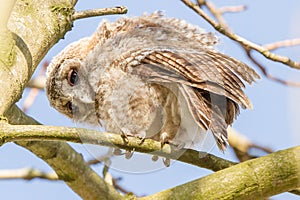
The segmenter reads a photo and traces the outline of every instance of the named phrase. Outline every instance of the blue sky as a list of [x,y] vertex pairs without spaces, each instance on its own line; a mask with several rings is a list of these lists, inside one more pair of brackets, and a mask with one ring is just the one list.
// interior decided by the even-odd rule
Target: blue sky
[[[244,110],[232,126],[258,144],[270,147],[275,150],[285,149],[294,146],[299,145],[300,141],[298,115],[299,111],[300,89],[281,85],[264,78],[251,86],[247,87],[246,92],[254,106],[254,110]],[[247,0],[243,1],[225,0],[217,6],[228,5],[238,5],[242,2],[249,8],[245,11],[240,13],[226,14],[225,18],[235,32],[250,40],[259,44],[264,44],[295,37],[300,37],[299,17],[300,1],[293,0],[289,1],[274,1],[270,0],[256,1]],[[176,162],[172,163],[171,167],[167,168],[163,167],[159,164],[153,164],[152,168],[144,171],[143,167],[148,166],[150,158],[145,158],[137,154],[133,159],[120,161],[126,167],[122,168],[115,167],[111,172],[116,177],[123,177],[121,184],[127,189],[139,195],[150,194],[199,178],[212,172],[207,170]],[[138,16],[145,12],[150,13],[157,10],[163,10],[167,16],[180,18],[197,25],[208,31],[216,32],[206,22],[179,1],[149,1],[145,0],[135,1],[131,0],[125,1],[81,1],[76,6],[77,10],[125,5],[129,10],[127,16]],[[36,179],[31,181],[18,180],[0,181],[0,192],[3,199],[63,199],[81,199],[62,182],[54,182]],[[0,169],[15,169],[27,167],[31,167],[46,171],[51,171],[50,167],[30,152],[14,144],[10,143],[0,147]],[[92,34],[104,18],[113,21],[121,16],[105,16],[75,21],[73,30],[67,33],[64,40],[59,41],[46,55],[45,60],[49,60],[71,42]],[[27,113],[47,125],[76,126],[73,122],[66,118],[50,107],[44,92],[41,92],[35,103]],[[276,76],[289,80],[300,81],[300,72],[280,64],[265,60],[261,55],[255,54],[256,58],[268,68],[269,72]],[[222,52],[234,57],[248,64],[259,72],[246,57],[242,49],[233,42],[217,33],[221,40],[218,49]],[[296,60],[300,61],[299,53],[300,47],[293,47],[279,50],[275,53],[286,55]],[[92,158],[92,149],[86,145],[72,144],[75,149],[83,153],[86,159]],[[230,148],[224,155],[214,149],[213,153],[228,159],[236,160]],[[298,199],[294,195],[287,194],[277,196],[272,199]],[[137,168],[140,173],[133,173],[134,170],[126,170],[136,164],[136,159],[141,163]],[[94,170],[101,172],[102,166],[96,166]],[[97,153],[107,151],[96,149]],[[19,105],[23,104],[21,99]]]

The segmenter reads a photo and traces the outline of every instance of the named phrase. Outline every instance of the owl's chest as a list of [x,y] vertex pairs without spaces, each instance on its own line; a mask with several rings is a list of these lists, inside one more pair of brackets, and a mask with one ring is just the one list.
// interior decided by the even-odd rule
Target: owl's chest
[[[133,121],[138,120],[141,127],[132,127],[133,130],[142,130],[145,126],[145,130],[151,124],[155,117],[156,113],[156,108],[162,105],[164,100],[163,91],[160,86],[153,84],[147,83],[142,80],[138,77],[134,75],[124,74],[125,75],[117,77],[115,75],[113,80],[111,77],[113,76],[107,76],[99,80],[96,95],[96,108],[98,115],[98,117],[104,121],[106,125],[106,129],[110,131],[118,131],[120,128],[120,124],[122,124],[121,127],[134,126],[136,125],[130,125]],[[132,123],[134,124],[138,122]]]

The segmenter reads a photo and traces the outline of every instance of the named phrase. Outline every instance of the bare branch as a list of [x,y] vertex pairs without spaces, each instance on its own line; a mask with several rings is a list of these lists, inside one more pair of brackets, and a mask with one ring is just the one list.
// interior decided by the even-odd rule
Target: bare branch
[[276,62],[279,62],[285,65],[289,66],[293,68],[300,69],[300,63],[292,60],[288,57],[275,54],[271,52],[266,48],[250,41],[249,41],[242,37],[226,29],[226,28],[209,17],[199,6],[188,0],[181,0],[182,2],[193,10],[197,13],[210,24],[219,32],[225,35],[229,38],[235,41],[244,46],[244,48],[248,49],[252,49],[258,52],[267,58]]
[[12,169],[6,170],[0,170],[0,179],[20,179],[31,180],[35,178],[38,178],[50,180],[59,180],[57,175],[55,172],[47,173],[40,171],[36,169],[30,168],[23,168],[25,169],[21,169],[11,170]]
[[296,87],[300,87],[300,82],[293,82],[284,80],[277,77],[275,77],[267,72],[267,69],[261,64],[256,60],[253,57],[250,50],[246,50],[246,53],[248,57],[261,71],[268,79],[275,81],[284,85],[292,86]]
[[228,140],[231,147],[233,148],[236,155],[241,162],[251,159],[256,158],[258,156],[250,155],[249,151],[252,147],[253,148],[264,151],[264,152],[269,153],[267,154],[274,152],[269,148],[268,148],[255,144],[252,142],[246,137],[238,132],[234,129],[230,127],[226,130],[228,130]]
[[245,5],[240,5],[238,6],[229,6],[223,7],[218,9],[221,14],[231,13],[242,12],[246,10],[247,8],[247,6]]
[[34,79],[32,79],[28,82],[27,87],[30,87],[31,85],[31,88],[27,96],[24,101],[22,108],[22,109],[25,113],[31,106],[34,102],[41,89],[44,89],[46,80],[44,75],[47,67],[49,63],[48,62],[44,62],[42,67],[39,71],[38,76]]
[[73,20],[75,20],[92,17],[107,15],[124,14],[126,14],[128,10],[127,9],[125,6],[116,6],[118,7],[108,8],[95,9],[80,11],[78,11],[73,14]]
[[280,48],[287,47],[295,46],[300,45],[300,38],[295,38],[297,39],[292,39],[280,41],[273,43],[263,45],[263,47],[269,50],[270,51]]
[[[263,66],[250,55],[250,50],[255,50],[261,53],[263,53],[259,51],[275,50],[276,48],[297,45],[300,43],[300,39],[282,41],[262,46],[253,43],[233,33],[230,29],[222,15],[222,11],[214,6],[213,4],[204,0],[198,0],[198,4],[201,6],[206,6],[210,13],[216,18],[217,22],[216,22],[203,12],[203,10],[195,5],[189,1],[182,1],[190,7],[207,21],[217,30],[233,40],[238,42],[245,51],[251,61],[260,69],[264,76],[276,82],[286,85],[291,86],[300,87],[300,83],[287,81],[273,76],[267,72],[266,68]],[[270,59],[272,58],[266,57]]]
[[222,27],[228,31],[230,31],[230,29],[227,23],[223,17],[222,18],[222,13],[210,2],[205,1],[204,0],[203,5],[205,5],[212,14],[220,24]]

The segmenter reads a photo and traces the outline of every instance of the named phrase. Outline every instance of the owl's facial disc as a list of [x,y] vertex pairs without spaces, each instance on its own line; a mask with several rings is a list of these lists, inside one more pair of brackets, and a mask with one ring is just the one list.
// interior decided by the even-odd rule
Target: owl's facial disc
[[92,124],[98,123],[95,107],[95,93],[89,83],[88,78],[88,73],[84,72],[81,67],[77,67],[71,66],[67,72],[67,75],[63,83],[65,90],[64,94],[70,94],[71,99],[66,105],[66,109],[68,109],[68,112],[72,114],[71,118],[77,122],[83,122],[87,123]]

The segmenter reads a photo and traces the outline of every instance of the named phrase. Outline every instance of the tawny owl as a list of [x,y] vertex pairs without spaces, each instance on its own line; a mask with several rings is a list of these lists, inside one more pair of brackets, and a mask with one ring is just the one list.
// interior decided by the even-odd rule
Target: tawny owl
[[164,143],[168,142],[189,148],[193,148],[207,136],[209,130],[212,133],[220,150],[226,150],[227,138],[227,127],[232,124],[239,112],[239,105],[243,108],[251,108],[251,104],[243,90],[245,86],[243,82],[251,83],[260,76],[252,69],[240,61],[219,52],[215,49],[217,38],[211,33],[206,33],[201,29],[178,19],[164,17],[159,13],[155,13],[138,17],[122,18],[112,23],[102,22],[98,29],[91,37],[82,39],[71,44],[52,60],[47,71],[47,95],[52,106],[62,113],[77,121],[98,126],[100,119],[107,131],[122,134],[154,139]]

